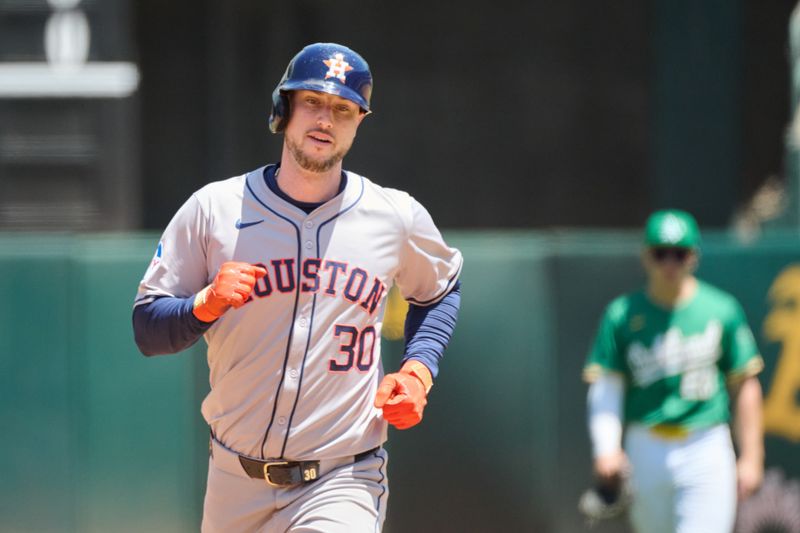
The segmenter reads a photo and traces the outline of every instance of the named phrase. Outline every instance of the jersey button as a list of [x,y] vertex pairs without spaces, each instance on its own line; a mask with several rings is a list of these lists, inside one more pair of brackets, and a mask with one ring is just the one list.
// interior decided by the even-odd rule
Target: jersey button
[[311,249],[313,246],[313,242],[309,240],[305,242],[305,248],[307,249]]
[[314,221],[309,220],[305,221],[304,226],[309,229],[313,227],[314,223],[312,222]]
[[296,369],[291,369],[289,372],[290,377],[294,379],[295,378],[297,378],[298,373]]
[[277,421],[278,421],[279,425],[284,425],[286,422],[286,418],[284,417],[279,417]]
[[298,322],[301,327],[306,327],[307,325],[307,320],[304,318],[300,318]]

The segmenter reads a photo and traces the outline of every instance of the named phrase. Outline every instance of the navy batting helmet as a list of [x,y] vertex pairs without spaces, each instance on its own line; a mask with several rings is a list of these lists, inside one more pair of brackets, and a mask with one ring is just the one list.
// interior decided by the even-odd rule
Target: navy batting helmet
[[272,94],[272,110],[269,122],[270,129],[274,134],[283,131],[289,114],[289,100],[285,92],[296,90],[312,90],[336,95],[356,103],[365,112],[370,112],[370,100],[373,83],[368,64],[360,55],[345,46],[333,43],[315,43],[305,47],[291,60],[281,80]]

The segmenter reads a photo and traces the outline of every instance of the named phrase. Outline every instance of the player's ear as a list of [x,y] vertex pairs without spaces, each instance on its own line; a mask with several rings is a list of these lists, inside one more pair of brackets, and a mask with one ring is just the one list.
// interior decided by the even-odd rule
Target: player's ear
[[649,248],[643,247],[640,253],[640,261],[644,271],[649,278],[657,269],[657,264],[652,255]]
[[693,249],[690,254],[687,260],[689,269],[691,273],[695,273],[698,267],[700,255],[699,250]]

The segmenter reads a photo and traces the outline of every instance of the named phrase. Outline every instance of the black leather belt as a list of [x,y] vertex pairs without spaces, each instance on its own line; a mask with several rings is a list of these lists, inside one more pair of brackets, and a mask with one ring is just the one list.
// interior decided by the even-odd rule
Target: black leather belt
[[[239,455],[239,461],[250,478],[265,480],[272,487],[287,487],[315,481],[320,476],[319,469],[320,461],[316,460],[298,461],[262,461]],[[377,451],[381,447],[377,447],[355,455],[354,462],[358,462]]]

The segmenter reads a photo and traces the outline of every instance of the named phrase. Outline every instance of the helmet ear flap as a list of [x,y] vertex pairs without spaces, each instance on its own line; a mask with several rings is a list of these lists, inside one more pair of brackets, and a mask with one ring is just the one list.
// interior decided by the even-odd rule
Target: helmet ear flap
[[280,86],[273,91],[272,100],[272,110],[269,121],[269,128],[272,133],[279,133],[284,131],[290,113],[289,98],[287,94],[280,90]]

